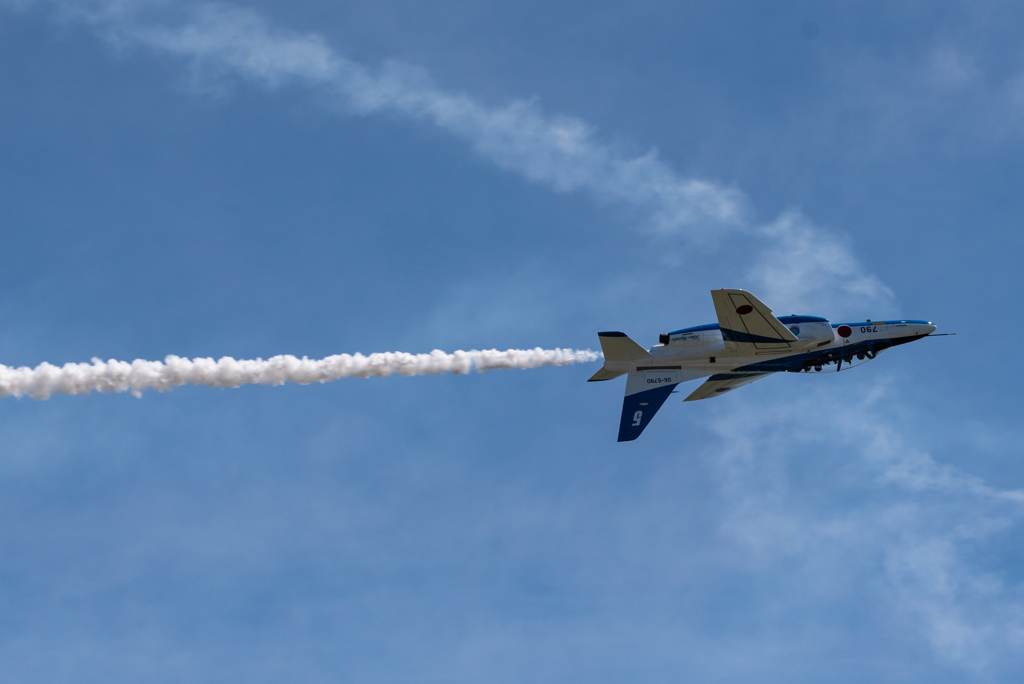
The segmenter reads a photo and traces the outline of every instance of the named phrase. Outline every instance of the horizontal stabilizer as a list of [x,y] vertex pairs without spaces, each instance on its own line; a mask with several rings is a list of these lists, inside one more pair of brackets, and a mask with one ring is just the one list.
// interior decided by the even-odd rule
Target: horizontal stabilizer
[[716,397],[765,377],[773,373],[725,373],[713,375],[684,400],[685,402],[701,400]]
[[603,381],[613,379],[625,374],[625,371],[611,371],[603,367],[595,373],[587,382],[592,382]]

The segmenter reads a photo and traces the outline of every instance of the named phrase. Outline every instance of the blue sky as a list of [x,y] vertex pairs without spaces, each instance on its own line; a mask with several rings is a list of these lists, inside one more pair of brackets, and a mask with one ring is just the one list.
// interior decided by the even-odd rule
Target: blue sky
[[845,376],[773,378],[716,401],[667,405],[637,443],[615,443],[623,383],[585,384],[595,365],[451,376],[350,379],[324,385],[268,387],[2,400],[0,416],[0,682],[341,682],[803,682],[1006,682],[1021,671],[1024,640],[1023,472],[1018,363],[1024,114],[1023,10],[1010,3],[884,3],[442,2],[66,3],[37,1],[0,4],[0,195],[4,214],[0,362],[11,367],[106,358],[325,356],[333,353],[597,346],[596,330],[622,330],[648,346],[664,331],[714,321],[709,289],[743,286],[779,312],[824,315],[835,321],[896,316],[930,319],[954,336],[902,347]]

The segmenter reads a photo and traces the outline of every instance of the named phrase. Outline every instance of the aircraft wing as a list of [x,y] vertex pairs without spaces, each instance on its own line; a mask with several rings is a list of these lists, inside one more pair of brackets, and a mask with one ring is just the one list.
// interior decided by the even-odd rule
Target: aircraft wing
[[749,384],[757,380],[768,376],[774,373],[756,372],[758,373],[726,373],[713,375],[685,399],[685,402],[717,397],[730,391]]
[[750,350],[783,352],[793,349],[793,343],[797,342],[797,337],[776,318],[768,307],[750,293],[739,289],[722,289],[711,292],[726,349]]

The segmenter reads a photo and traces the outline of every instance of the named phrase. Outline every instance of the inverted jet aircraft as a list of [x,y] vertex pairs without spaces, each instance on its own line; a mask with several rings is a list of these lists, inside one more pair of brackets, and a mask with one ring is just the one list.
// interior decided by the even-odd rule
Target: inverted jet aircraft
[[837,372],[860,365],[886,350],[931,335],[937,328],[929,322],[921,320],[887,320],[832,324],[825,318],[803,315],[775,317],[770,309],[749,292],[737,289],[724,289],[711,292],[719,323],[686,328],[660,336],[660,343],[647,351],[622,332],[601,332],[599,338],[604,355],[604,365],[589,381],[602,381],[628,375],[618,437],[619,442],[637,439],[678,384],[700,378],[709,378],[683,401],[693,401],[717,397],[777,372]]

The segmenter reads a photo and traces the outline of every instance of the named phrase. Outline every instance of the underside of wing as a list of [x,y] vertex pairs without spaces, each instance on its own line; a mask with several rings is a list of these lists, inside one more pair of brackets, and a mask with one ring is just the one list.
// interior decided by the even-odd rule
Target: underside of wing
[[683,401],[694,401],[716,397],[735,389],[749,384],[757,380],[768,376],[773,373],[723,373],[712,376]]
[[767,306],[747,291],[735,289],[712,290],[712,297],[726,349],[749,349],[753,351],[784,352],[792,349],[797,337],[778,320]]

